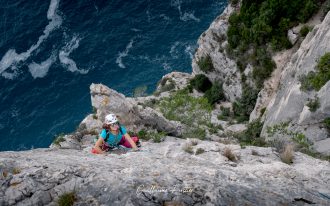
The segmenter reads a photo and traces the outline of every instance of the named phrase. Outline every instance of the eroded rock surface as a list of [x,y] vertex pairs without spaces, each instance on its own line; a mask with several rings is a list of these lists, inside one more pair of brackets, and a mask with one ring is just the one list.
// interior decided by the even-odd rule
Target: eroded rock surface
[[[189,140],[168,137],[163,143],[142,142],[143,151],[123,154],[94,155],[89,153],[89,147],[83,150],[61,149],[40,149],[18,152],[0,152],[0,184],[0,205],[55,205],[60,195],[74,190],[77,196],[76,205],[162,205],[166,204],[191,205],[300,205],[307,203],[319,205],[330,205],[330,167],[329,162],[318,160],[297,152],[292,165],[282,163],[277,153],[270,148],[247,147],[243,150],[237,145],[226,145],[214,142],[195,140],[195,145]],[[223,154],[226,147],[230,149],[238,160],[234,162],[230,161]],[[192,154],[186,152],[187,146],[191,146]]]

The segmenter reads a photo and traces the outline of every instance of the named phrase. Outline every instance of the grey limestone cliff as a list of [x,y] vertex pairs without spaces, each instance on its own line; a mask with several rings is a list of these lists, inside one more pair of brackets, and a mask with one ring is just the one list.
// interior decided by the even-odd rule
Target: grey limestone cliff
[[[322,123],[325,118],[330,117],[330,84],[329,80],[319,91],[304,91],[300,88],[301,84],[300,78],[310,72],[316,70],[316,66],[319,60],[325,53],[330,52],[330,11],[321,24],[314,27],[301,44],[300,48],[293,55],[290,61],[286,66],[281,74],[280,85],[275,95],[268,105],[265,117],[265,121],[263,129],[263,134],[267,137],[267,128],[285,122],[289,123],[289,130],[300,132],[306,136],[310,141],[314,143],[314,148],[319,152],[330,155],[330,139],[329,133]],[[310,99],[315,99],[316,95],[319,99],[320,106],[315,112],[311,112],[307,104]]]

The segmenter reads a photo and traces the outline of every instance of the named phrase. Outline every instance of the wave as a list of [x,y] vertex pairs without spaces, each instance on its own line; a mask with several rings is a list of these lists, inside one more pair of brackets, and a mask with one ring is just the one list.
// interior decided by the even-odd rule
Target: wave
[[166,62],[162,63],[163,70],[167,71],[171,71],[171,69],[170,65]]
[[50,66],[54,63],[56,59],[55,55],[51,55],[48,59],[44,61],[39,64],[38,64],[34,62],[28,65],[29,71],[34,79],[38,78],[42,78],[46,76],[49,70]]
[[180,15],[180,19],[183,21],[193,20],[197,22],[200,22],[200,19],[196,17],[195,18],[193,11],[192,13],[188,13],[186,12],[182,15],[184,16]]
[[74,36],[71,41],[66,44],[59,52],[59,59],[62,65],[66,67],[69,71],[74,72],[78,72],[82,74],[87,74],[88,72],[88,70],[82,69],[78,69],[78,68],[74,60],[70,58],[69,57],[69,56],[73,50],[77,49],[79,47],[79,43],[80,39],[78,37]]
[[130,50],[133,46],[134,40],[134,38],[132,38],[126,47],[126,48],[123,52],[119,52],[117,59],[116,57],[116,62],[120,68],[126,68],[126,67],[123,63],[122,59],[127,56]]
[[[0,74],[5,78],[9,79],[13,79],[18,75],[18,71],[17,65],[19,62],[26,61],[31,55],[40,45],[45,39],[47,39],[50,33],[57,28],[62,24],[62,18],[61,16],[57,14],[59,3],[60,0],[51,0],[50,5],[47,12],[47,17],[50,21],[49,23],[46,27],[43,32],[43,35],[40,36],[36,44],[32,45],[26,52],[23,52],[19,54],[17,54],[15,49],[9,49],[6,53],[2,58],[0,62]],[[8,71],[9,68],[12,71]]]
[[175,44],[171,46],[170,51],[171,52],[169,52],[174,59],[178,59],[179,57],[178,52],[176,48],[181,44],[181,43],[177,41],[174,43]]
[[188,55],[189,55],[190,59],[193,59],[193,56],[196,45],[195,46],[188,42],[180,42],[176,41],[171,47],[169,52],[172,58],[175,59],[179,59],[181,55],[182,57],[183,52]]
[[197,22],[200,22],[200,19],[194,16],[194,12],[186,12],[182,13],[182,11],[181,7],[182,1],[180,0],[171,0],[171,6],[176,7],[178,9],[180,17],[180,20],[185,21],[193,20]]
[[194,51],[196,47],[189,45],[188,44],[185,48],[185,50],[184,50],[186,54],[188,54],[191,60],[193,59]]

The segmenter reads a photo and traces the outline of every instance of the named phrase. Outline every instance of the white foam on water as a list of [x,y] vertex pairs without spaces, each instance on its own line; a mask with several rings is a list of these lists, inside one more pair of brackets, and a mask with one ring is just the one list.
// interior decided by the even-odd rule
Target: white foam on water
[[166,62],[162,63],[162,66],[165,71],[171,71],[171,69],[170,65]]
[[127,56],[130,50],[133,47],[134,39],[133,37],[127,45],[124,51],[118,53],[118,57],[116,58],[116,62],[119,67],[122,68],[126,68],[125,64],[124,66],[122,59],[123,61],[123,58]]
[[176,7],[178,9],[180,17],[180,20],[185,21],[193,20],[197,22],[200,22],[200,19],[194,16],[194,12],[186,12],[182,13],[182,11],[181,7],[182,1],[180,0],[171,0],[171,6]]
[[[62,17],[57,14],[58,5],[60,0],[51,0],[49,8],[48,7],[47,17],[50,21],[48,25],[46,27],[43,32],[43,35],[40,36],[36,44],[32,45],[26,52],[23,52],[19,54],[17,54],[15,49],[9,49],[6,53],[2,58],[0,62],[0,73],[2,77],[9,79],[14,79],[17,75],[18,74],[15,70],[17,69],[17,65],[19,62],[26,61],[31,55],[40,45],[45,39],[47,39],[50,33],[57,28],[62,24]],[[9,71],[5,71],[9,69],[11,70]]]
[[185,12],[182,17],[182,15],[180,15],[180,20],[184,21],[193,20],[197,22],[200,22],[200,19],[194,16],[194,12],[188,13],[189,12]]
[[82,69],[78,69],[78,68],[74,60],[70,58],[69,57],[69,56],[73,50],[77,49],[79,47],[79,43],[80,39],[78,37],[74,36],[71,41],[66,44],[59,52],[59,59],[61,63],[68,71],[73,72],[78,72],[82,74],[87,74],[88,72],[88,70]]
[[179,58],[179,54],[177,50],[177,48],[181,43],[177,41],[171,46],[170,50],[169,54],[170,53],[172,58],[177,59]]
[[160,14],[159,17],[166,21],[170,21],[171,20],[170,17],[169,17],[164,14]]
[[56,59],[55,55],[51,55],[48,59],[40,63],[40,64],[33,62],[32,63],[28,65],[29,71],[34,79],[38,78],[42,78],[46,76],[49,70],[50,66],[54,63]]
[[190,45],[187,45],[185,48],[185,53],[189,55],[189,56],[192,61],[193,57],[194,47]]

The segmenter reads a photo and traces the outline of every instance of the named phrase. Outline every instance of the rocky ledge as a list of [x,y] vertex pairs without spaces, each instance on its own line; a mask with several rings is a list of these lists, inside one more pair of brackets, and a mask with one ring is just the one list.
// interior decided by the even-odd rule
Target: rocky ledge
[[324,205],[330,205],[330,167],[329,162],[318,160],[301,153],[296,153],[293,165],[288,165],[280,161],[279,154],[270,148],[248,147],[243,149],[237,145],[227,145],[215,142],[167,137],[164,142],[158,143],[142,142],[143,151],[120,154],[94,155],[89,153],[89,146],[83,150],[63,149],[37,149],[19,152],[1,152],[0,157],[1,184],[0,195],[0,205],[56,205],[63,194],[73,193],[75,197],[75,205],[303,205],[307,204]]

